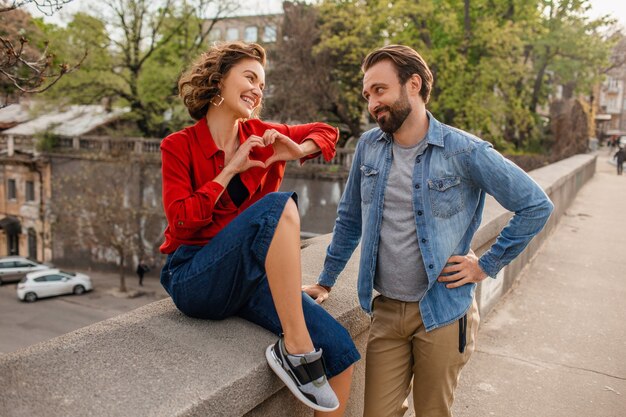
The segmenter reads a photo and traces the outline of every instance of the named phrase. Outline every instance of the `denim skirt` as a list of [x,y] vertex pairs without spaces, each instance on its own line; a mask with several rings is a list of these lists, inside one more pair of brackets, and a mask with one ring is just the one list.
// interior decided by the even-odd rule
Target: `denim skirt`
[[[274,306],[265,270],[265,259],[279,220],[289,198],[297,199],[296,194],[291,192],[275,192],[267,195],[241,213],[204,246],[182,245],[169,255],[161,273],[161,282],[179,310],[190,317],[215,320],[238,316],[256,324],[278,335],[282,333],[280,321]],[[315,347],[322,348],[329,378],[339,374],[361,358],[347,330],[306,294],[302,292],[302,302],[306,324]]]

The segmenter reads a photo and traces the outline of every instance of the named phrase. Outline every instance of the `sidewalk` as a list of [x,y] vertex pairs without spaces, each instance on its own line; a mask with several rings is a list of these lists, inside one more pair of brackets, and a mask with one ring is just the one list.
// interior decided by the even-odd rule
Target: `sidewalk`
[[476,351],[462,374],[453,409],[455,417],[501,416],[506,417],[626,417],[626,175],[618,176],[605,148],[598,152],[597,172],[594,177],[581,191],[538,255],[522,274],[520,281],[481,324]]
[[81,270],[77,271],[86,273],[91,277],[94,287],[107,294],[120,298],[142,298],[146,300],[139,305],[143,305],[153,301],[169,297],[169,296],[160,283],[159,270],[156,271],[152,270],[145,274],[143,281],[143,286],[140,286],[138,277],[135,273],[127,272],[125,276],[125,284],[127,289],[127,293],[119,293],[120,283],[120,276],[118,272],[108,272]]

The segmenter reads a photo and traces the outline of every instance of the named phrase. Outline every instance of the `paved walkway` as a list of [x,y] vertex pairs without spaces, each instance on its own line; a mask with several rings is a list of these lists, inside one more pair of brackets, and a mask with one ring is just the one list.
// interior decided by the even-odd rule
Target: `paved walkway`
[[516,286],[481,324],[476,352],[462,374],[454,409],[455,417],[501,416],[506,417],[626,417],[626,176],[616,176],[615,164],[611,164],[607,149],[599,151],[596,175],[583,188],[537,256],[524,272]]

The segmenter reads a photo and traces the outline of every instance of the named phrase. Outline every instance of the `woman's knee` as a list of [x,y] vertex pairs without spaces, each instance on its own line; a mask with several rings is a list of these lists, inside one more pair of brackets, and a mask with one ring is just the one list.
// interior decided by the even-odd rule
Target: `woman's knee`
[[286,203],[280,218],[279,222],[287,223],[291,225],[299,227],[300,225],[300,218],[297,205],[292,198],[289,198]]

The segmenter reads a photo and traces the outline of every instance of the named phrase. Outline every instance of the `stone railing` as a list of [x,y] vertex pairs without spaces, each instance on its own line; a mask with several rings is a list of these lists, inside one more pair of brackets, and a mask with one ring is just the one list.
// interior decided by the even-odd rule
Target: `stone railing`
[[[275,340],[275,336],[257,326],[237,318],[220,321],[207,321],[188,318],[178,311],[170,300],[162,300],[136,310],[10,354],[0,356],[0,413],[3,417],[40,415],[53,416],[271,416],[311,416],[311,412],[294,399],[270,370],[264,359],[264,348]],[[545,230],[540,233],[518,259],[504,269],[497,280],[487,279],[478,287],[477,296],[482,314],[486,314],[513,283],[522,269],[537,252],[582,186],[595,172],[595,155],[578,155],[532,172],[531,176],[547,191],[557,207]],[[358,250],[340,277],[324,307],[348,329],[363,354],[370,319],[359,309],[356,294]],[[473,249],[480,254],[491,244],[511,215],[489,197],[485,206],[483,221],[473,241]],[[306,241],[302,254],[304,283],[314,282],[321,268],[330,234]],[[364,360],[357,364],[347,416],[360,416],[362,412]]]
[[[160,154],[160,139],[132,137],[128,138],[116,138],[104,136],[82,136],[80,137],[59,137],[55,138],[53,143],[48,143],[46,152],[57,153],[91,153],[108,154],[112,156],[116,156],[130,154]],[[38,141],[35,137],[27,136],[0,135],[0,150],[8,149],[12,150],[16,149],[25,151],[34,152],[38,152]]]

